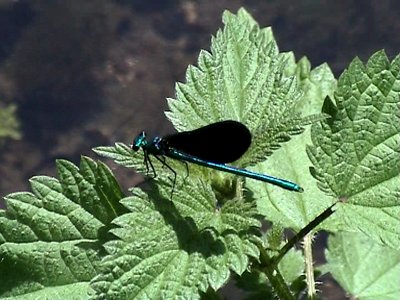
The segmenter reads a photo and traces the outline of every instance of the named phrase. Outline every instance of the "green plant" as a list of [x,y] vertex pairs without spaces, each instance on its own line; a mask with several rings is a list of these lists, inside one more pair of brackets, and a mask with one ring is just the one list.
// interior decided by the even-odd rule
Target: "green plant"
[[[166,114],[178,131],[189,130],[222,119],[240,120],[249,127],[254,136],[250,150],[236,163],[240,166],[295,180],[305,188],[304,194],[288,192],[266,184],[240,178],[191,165],[189,179],[179,175],[172,199],[170,174],[154,161],[158,177],[148,182],[148,188],[132,188],[129,196],[124,195],[110,170],[102,163],[83,156],[79,167],[63,160],[56,162],[60,179],[39,176],[31,179],[32,193],[16,193],[6,196],[7,210],[0,213],[0,294],[13,299],[53,298],[72,299],[219,299],[218,291],[234,273],[237,285],[249,292],[249,299],[275,297],[286,299],[298,298],[307,289],[309,298],[317,297],[314,276],[329,271],[348,293],[360,299],[396,299],[400,294],[396,281],[400,275],[399,136],[400,56],[390,62],[383,51],[375,53],[365,65],[356,57],[337,82],[326,64],[311,70],[309,62],[304,57],[296,64],[292,53],[279,53],[270,28],[260,29],[243,8],[236,16],[226,11],[223,18],[225,26],[212,41],[211,52],[201,51],[197,67],[189,66],[185,84],[177,84],[176,100],[168,99],[170,111]],[[132,151],[128,145],[118,143],[113,147],[100,147],[94,150],[99,154],[111,158],[119,164],[145,173],[142,155]],[[316,270],[312,264],[312,236],[320,230],[330,231],[326,264]],[[289,228],[297,234],[285,244],[283,238],[283,228]],[[265,233],[261,229],[261,220],[271,220],[272,228]],[[168,161],[180,174],[186,171],[179,163]],[[294,243],[301,239],[303,243],[302,251],[294,249]],[[313,124],[310,130],[303,127],[309,123]]]
[[19,124],[15,116],[16,106],[14,105],[10,105],[6,107],[0,107],[0,139],[2,139],[6,137],[9,137],[15,139],[20,139]]

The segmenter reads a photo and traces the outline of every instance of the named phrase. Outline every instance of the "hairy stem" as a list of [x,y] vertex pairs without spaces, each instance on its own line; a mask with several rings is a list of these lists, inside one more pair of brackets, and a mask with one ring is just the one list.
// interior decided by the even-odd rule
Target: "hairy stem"
[[285,282],[277,267],[274,266],[270,257],[266,251],[262,246],[259,246],[260,254],[260,264],[261,270],[267,277],[274,291],[280,300],[295,300],[289,288]]
[[308,299],[315,299],[316,295],[315,283],[314,274],[313,260],[312,249],[312,244],[313,236],[312,234],[308,234],[304,237],[303,246],[305,261],[306,281],[308,293]]

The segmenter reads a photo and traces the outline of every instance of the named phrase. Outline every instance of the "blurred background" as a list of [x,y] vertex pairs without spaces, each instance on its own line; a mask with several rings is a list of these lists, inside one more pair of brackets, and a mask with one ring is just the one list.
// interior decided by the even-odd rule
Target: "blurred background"
[[[269,0],[204,0],[198,1],[176,0],[0,0],[0,197],[12,192],[29,189],[28,179],[35,175],[56,176],[55,158],[64,158],[78,164],[81,154],[97,158],[90,148],[103,145],[112,145],[117,141],[129,143],[138,132],[144,129],[152,134],[164,134],[174,132],[164,115],[167,97],[174,97],[174,83],[183,80],[188,64],[195,64],[200,49],[209,49],[211,36],[222,26],[222,12],[227,9],[234,13],[243,6],[263,27],[271,25],[281,51],[294,51],[297,60],[306,55],[314,67],[327,61],[337,77],[356,55],[363,60],[383,48],[391,59],[400,50],[400,2],[393,0],[374,1],[370,0]],[[124,189],[133,185],[140,180],[133,170],[122,170],[110,163]],[[334,293],[329,296],[330,289],[323,291],[332,299],[343,299],[344,295],[328,280],[326,287],[332,285]]]

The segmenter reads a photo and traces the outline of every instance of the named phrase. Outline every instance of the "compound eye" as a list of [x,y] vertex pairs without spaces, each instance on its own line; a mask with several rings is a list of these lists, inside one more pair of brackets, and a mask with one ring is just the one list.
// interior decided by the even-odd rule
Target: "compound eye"
[[133,151],[137,151],[146,144],[146,135],[144,131],[143,131],[135,138],[131,147]]

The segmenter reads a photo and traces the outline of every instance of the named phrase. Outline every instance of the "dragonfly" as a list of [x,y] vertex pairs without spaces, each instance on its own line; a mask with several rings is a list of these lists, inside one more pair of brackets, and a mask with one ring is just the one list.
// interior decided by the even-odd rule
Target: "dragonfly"
[[237,167],[228,164],[237,160],[247,151],[250,146],[252,138],[250,131],[245,125],[237,121],[231,120],[226,120],[207,125],[191,131],[180,132],[162,137],[155,137],[149,140],[144,130],[136,136],[131,147],[134,152],[138,151],[142,149],[144,153],[144,162],[147,170],[151,168],[154,174],[156,174],[150,156],[154,157],[158,160],[174,174],[174,179],[173,186],[175,186],[176,177],[176,173],[166,162],[166,157],[186,163],[192,163],[201,166],[257,180],[271,184],[290,191],[303,192],[303,188],[297,184],[287,180]]

